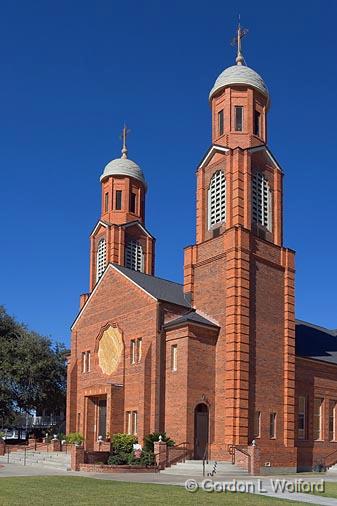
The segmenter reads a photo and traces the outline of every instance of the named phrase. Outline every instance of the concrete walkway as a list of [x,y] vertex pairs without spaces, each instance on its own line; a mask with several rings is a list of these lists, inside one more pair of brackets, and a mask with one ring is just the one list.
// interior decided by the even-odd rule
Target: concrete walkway
[[[158,473],[119,473],[113,474],[93,473],[66,471],[44,467],[32,466],[24,466],[16,464],[5,464],[0,469],[0,477],[37,476],[68,476],[85,477],[95,479],[136,483],[183,486],[184,488],[186,480],[194,480],[193,476],[187,475],[173,475]],[[267,497],[297,501],[309,504],[328,506],[336,506],[337,502],[335,498],[320,497],[320,496],[303,493],[274,492],[271,480],[284,480],[296,482],[296,480],[302,479],[306,482],[319,482],[323,480],[327,482],[333,482],[337,483],[337,474],[331,473],[326,474],[321,473],[316,475],[308,474],[283,476],[259,477],[247,477],[237,476],[236,486],[240,487],[248,483],[247,488],[247,492],[263,495]],[[195,479],[199,489],[197,492],[199,499],[201,494],[205,494],[205,500],[208,492],[201,490],[203,479],[199,477]],[[215,476],[212,478],[205,478],[210,486],[214,483],[223,483],[223,475],[220,482]],[[230,484],[234,481],[231,475],[226,482]],[[214,492],[220,495],[222,492]],[[249,487],[253,489],[249,491]]]

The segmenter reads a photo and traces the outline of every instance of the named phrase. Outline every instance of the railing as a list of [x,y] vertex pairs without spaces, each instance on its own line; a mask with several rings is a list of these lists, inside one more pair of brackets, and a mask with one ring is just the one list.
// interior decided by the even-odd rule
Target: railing
[[240,453],[246,457],[247,457],[248,465],[248,469],[250,469],[250,463],[251,457],[247,450],[243,450],[245,449],[239,447],[239,446],[234,445],[230,445],[228,449],[229,454],[231,455],[232,461],[232,465],[235,465],[236,461],[236,452]]
[[[170,445],[167,449],[168,452],[167,465],[171,465],[180,462],[185,462],[188,455],[189,455],[193,452],[189,449],[189,442],[182,442],[177,445],[171,446]],[[180,453],[171,459],[170,453],[175,452],[176,451]]]
[[333,465],[335,465],[337,462],[337,449],[335,450],[329,454],[321,458],[319,463],[316,463],[320,466],[321,466],[326,470]]
[[203,475],[205,478],[206,466],[206,462],[208,465],[208,445],[207,443],[205,449],[202,462],[203,470]]

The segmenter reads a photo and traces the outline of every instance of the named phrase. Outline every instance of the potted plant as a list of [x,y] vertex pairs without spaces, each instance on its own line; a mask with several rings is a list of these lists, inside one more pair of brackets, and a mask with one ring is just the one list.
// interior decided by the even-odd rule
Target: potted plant
[[74,433],[69,433],[66,437],[66,442],[69,444],[75,444],[75,446],[82,446],[83,442],[84,442],[84,438],[82,434],[78,432],[72,432]]

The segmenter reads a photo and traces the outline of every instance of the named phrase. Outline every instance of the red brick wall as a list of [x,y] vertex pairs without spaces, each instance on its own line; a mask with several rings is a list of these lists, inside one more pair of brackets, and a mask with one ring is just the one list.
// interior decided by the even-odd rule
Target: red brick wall
[[[109,268],[73,329],[69,375],[73,379],[68,390],[68,427],[74,431],[77,418],[77,412],[81,412],[80,427],[76,427],[82,433],[86,431],[85,396],[90,403],[90,396],[106,395],[108,402],[108,414],[107,431],[127,430],[123,419],[125,411],[137,411],[139,422],[138,434],[140,439],[147,433],[158,428],[159,419],[158,380],[159,369],[158,365],[157,312],[157,301],[151,298],[112,268]],[[123,335],[124,345],[124,353],[117,370],[111,375],[104,374],[98,365],[97,339],[103,326],[109,323],[117,323]],[[143,338],[142,359],[139,364],[130,365],[130,339]],[[91,373],[81,373],[81,352],[87,350],[91,351]],[[92,420],[89,424],[95,425],[93,417],[95,413],[91,413]],[[124,387],[113,387],[112,384],[120,384]]]
[[[317,464],[324,463],[326,457],[331,456],[326,460],[329,465],[337,462],[337,441],[329,441],[329,400],[337,401],[337,366],[320,362],[297,357],[296,362],[296,423],[298,414],[298,396],[307,396],[307,440],[302,440],[297,438],[297,422],[296,425],[296,444],[298,452],[298,465],[300,469],[310,469]],[[323,406],[323,437],[321,441],[314,441],[313,436],[313,405],[315,397],[320,397],[324,399]]]

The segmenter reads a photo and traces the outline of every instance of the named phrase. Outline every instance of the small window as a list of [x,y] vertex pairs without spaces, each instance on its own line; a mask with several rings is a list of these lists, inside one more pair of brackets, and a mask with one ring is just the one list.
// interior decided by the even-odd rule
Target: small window
[[240,133],[243,129],[243,107],[241,106],[235,106],[235,131],[240,131]]
[[122,192],[121,190],[117,190],[116,193],[116,198],[115,209],[117,210],[121,210],[122,208]]
[[133,434],[136,435],[137,435],[138,429],[138,415],[136,411],[135,411],[133,412],[132,413],[132,426]]
[[261,114],[257,111],[255,109],[254,114],[254,134],[258,136],[262,135],[261,134]]
[[298,439],[304,440],[307,439],[307,400],[306,396],[299,396],[298,401]]
[[136,342],[133,338],[130,343],[130,362],[131,364],[135,364],[136,362]]
[[136,193],[132,192],[130,196],[130,212],[135,213],[136,213]]
[[90,372],[91,368],[91,360],[90,351],[85,351],[87,352],[82,352],[81,356],[81,360],[82,366],[81,365],[82,373],[86,373]]
[[313,422],[314,426],[313,429],[314,433],[313,434],[314,440],[323,440],[323,418],[322,414],[323,402],[323,398],[315,398],[314,401],[314,417]]
[[86,366],[85,362],[86,358],[85,358],[86,356],[86,352],[82,352],[81,357],[81,369],[82,373],[85,373],[86,372],[85,368]]
[[219,136],[223,135],[224,131],[224,111],[222,110],[218,112],[218,134]]
[[270,231],[272,230],[272,194],[268,180],[263,173],[258,172],[253,175],[252,180],[252,218],[253,222],[261,225],[265,227]]
[[330,400],[329,403],[329,440],[332,441],[336,441],[337,434],[336,433],[336,418],[337,412],[336,414],[337,408],[337,401],[335,400]]
[[132,412],[128,412],[126,413],[127,419],[127,432],[128,434],[132,434]]
[[138,427],[138,415],[137,411],[127,411],[126,413],[127,433],[131,435],[137,435]]
[[261,413],[260,411],[256,411],[255,413],[254,424],[254,438],[260,438],[261,434]]
[[81,414],[80,411],[77,415],[77,432],[81,432]]
[[137,341],[137,362],[139,363],[141,361],[142,355],[142,338],[138,338]]
[[106,242],[104,238],[103,238],[99,241],[98,245],[96,259],[96,282],[98,281],[104,272],[106,265]]
[[276,437],[276,413],[274,412],[272,413],[270,413],[270,439],[275,439]]
[[109,194],[108,192],[106,193],[105,194],[104,207],[104,211],[107,212],[108,212],[109,208]]
[[173,371],[177,371],[177,345],[172,345],[171,348],[171,370]]
[[125,248],[125,266],[130,269],[141,272],[144,272],[144,258],[143,247],[139,241],[131,240],[127,240]]
[[226,181],[224,173],[221,171],[216,171],[212,177],[210,183],[208,190],[208,229],[213,228],[215,224],[221,223],[226,221]]

